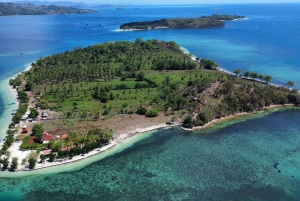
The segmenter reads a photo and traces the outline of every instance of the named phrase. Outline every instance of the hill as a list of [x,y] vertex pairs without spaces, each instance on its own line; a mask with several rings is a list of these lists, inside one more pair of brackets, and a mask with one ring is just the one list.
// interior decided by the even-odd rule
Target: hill
[[34,15],[55,14],[71,14],[77,13],[75,14],[89,13],[96,12],[91,10],[85,9],[79,9],[72,7],[63,6],[57,5],[39,5],[29,4],[5,3],[0,3],[0,16],[21,15]]

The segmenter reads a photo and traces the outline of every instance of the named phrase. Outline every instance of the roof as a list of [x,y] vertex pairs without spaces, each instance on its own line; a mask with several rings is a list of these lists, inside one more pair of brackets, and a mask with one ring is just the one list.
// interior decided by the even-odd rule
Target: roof
[[67,138],[68,134],[64,134],[60,137],[63,139]]
[[43,153],[43,155],[47,156],[48,155],[53,151],[50,149],[47,150],[44,150]]
[[34,138],[35,137],[31,136],[28,141],[28,144],[33,144],[34,142]]
[[43,134],[41,141],[44,141],[42,142],[53,140],[57,138],[53,135],[49,134]]

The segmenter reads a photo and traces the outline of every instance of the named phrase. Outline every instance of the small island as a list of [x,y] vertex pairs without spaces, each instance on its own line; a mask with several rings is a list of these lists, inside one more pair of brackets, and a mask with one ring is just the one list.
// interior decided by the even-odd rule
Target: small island
[[122,24],[119,29],[126,30],[132,29],[135,30],[144,30],[162,28],[198,28],[217,27],[221,27],[225,25],[224,20],[231,20],[242,19],[246,17],[244,16],[232,15],[215,15],[217,14],[210,16],[205,16],[197,18],[183,18],[165,19],[151,21],[141,22],[133,22]]
[[[179,45],[173,41],[144,40],[138,38],[133,42],[125,41],[109,42],[102,44],[97,44],[83,48],[78,47],[73,50],[41,58],[31,65],[31,69],[22,73],[10,80],[10,84],[18,93],[19,109],[12,112],[13,117],[4,143],[0,152],[0,168],[13,170],[27,170],[43,168],[72,162],[103,151],[115,145],[132,135],[159,128],[173,126],[181,126],[184,130],[203,129],[215,121],[223,120],[229,117],[247,114],[265,109],[273,105],[300,105],[300,96],[298,91],[290,88],[296,84],[291,81],[287,82],[287,87],[272,85],[268,83],[273,79],[270,75],[260,75],[255,72],[245,72],[242,76],[242,69],[237,69],[232,73],[223,72],[214,61],[202,58],[195,58],[190,54],[183,52]],[[9,167],[9,158],[12,159]]]
[[35,15],[56,14],[76,14],[91,13],[96,12],[91,10],[85,9],[79,9],[72,7],[57,5],[42,5],[38,6],[33,4],[25,3],[27,4],[11,3],[0,3],[0,16],[22,15]]

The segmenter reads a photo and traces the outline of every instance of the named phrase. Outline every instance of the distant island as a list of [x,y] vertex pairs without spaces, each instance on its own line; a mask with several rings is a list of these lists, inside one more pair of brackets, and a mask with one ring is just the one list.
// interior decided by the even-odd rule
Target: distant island
[[96,12],[91,10],[85,9],[78,9],[73,7],[57,5],[39,5],[39,6],[32,4],[27,3],[27,4],[7,3],[0,3],[0,16],[22,15],[35,15],[56,14],[74,14],[91,13]]
[[222,21],[225,20],[233,20],[245,18],[245,16],[231,15],[215,15],[217,14],[209,16],[204,16],[197,18],[184,18],[164,19],[151,21],[139,22],[133,22],[122,24],[119,29],[126,30],[132,29],[141,30],[153,29],[162,28],[196,28],[217,27],[221,27],[225,25],[226,24]]

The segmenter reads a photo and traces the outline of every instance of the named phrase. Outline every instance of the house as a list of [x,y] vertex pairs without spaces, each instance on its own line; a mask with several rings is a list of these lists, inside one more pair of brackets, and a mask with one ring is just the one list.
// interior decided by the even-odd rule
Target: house
[[54,135],[52,135],[46,132],[45,131],[42,137],[41,141],[44,145],[44,143],[49,143],[51,141],[56,139],[56,136]]

